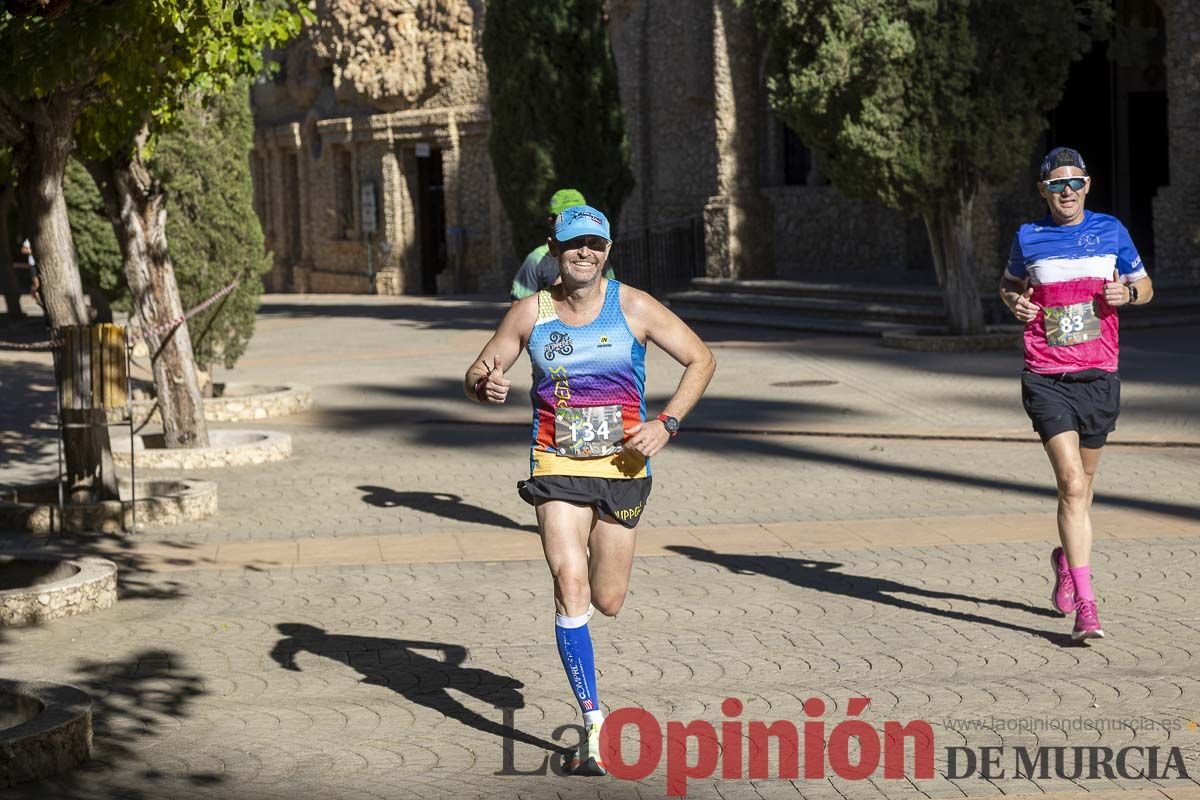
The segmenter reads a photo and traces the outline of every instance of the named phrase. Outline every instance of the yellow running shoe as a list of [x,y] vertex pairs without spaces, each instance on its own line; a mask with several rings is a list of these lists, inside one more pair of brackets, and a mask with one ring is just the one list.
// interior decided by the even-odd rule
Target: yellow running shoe
[[604,776],[608,774],[601,757],[600,744],[600,734],[603,721],[587,726],[587,737],[582,743],[572,758],[568,761],[567,770],[570,774],[585,776]]

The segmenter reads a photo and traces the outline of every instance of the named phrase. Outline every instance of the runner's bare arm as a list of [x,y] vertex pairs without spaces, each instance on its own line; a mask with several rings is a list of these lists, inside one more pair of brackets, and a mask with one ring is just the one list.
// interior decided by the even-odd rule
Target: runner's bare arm
[[1028,279],[1018,281],[1005,274],[1001,279],[999,290],[1002,300],[1019,321],[1027,323],[1036,318],[1040,306],[1031,300],[1032,288]]
[[1146,276],[1135,281],[1130,284],[1138,293],[1138,298],[1136,302],[1130,303],[1134,305],[1144,305],[1150,302],[1154,295],[1154,289],[1150,277]]
[[[502,403],[506,400],[509,382],[503,375],[518,359],[532,329],[537,313],[537,295],[516,302],[510,307],[495,333],[468,369],[464,378],[464,393],[470,399],[477,402]],[[488,379],[477,392],[477,386],[483,377]]]
[[716,360],[711,351],[685,322],[649,294],[623,286],[622,304],[635,334],[652,342],[670,355],[685,368],[675,393],[661,412],[682,421],[697,403],[711,380],[716,368]]

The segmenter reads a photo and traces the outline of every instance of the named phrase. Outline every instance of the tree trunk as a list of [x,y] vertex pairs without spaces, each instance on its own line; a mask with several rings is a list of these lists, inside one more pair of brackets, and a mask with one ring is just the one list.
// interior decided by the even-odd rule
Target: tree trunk
[[960,190],[956,202],[926,213],[924,218],[939,284],[942,289],[951,334],[977,334],[986,332],[973,255],[972,236],[972,213],[975,191]]
[[11,207],[15,191],[15,184],[10,179],[0,190],[0,288],[3,292],[8,316],[13,320],[24,316],[20,303],[21,292],[13,266],[14,243],[10,237],[8,222],[8,214]]
[[[76,261],[62,183],[73,145],[74,126],[78,114],[73,100],[53,97],[31,108],[28,135],[15,154],[19,172],[18,186],[23,218],[30,222],[29,238],[37,266],[46,312],[54,329],[90,323]],[[63,422],[89,426],[65,429],[63,437],[68,489],[72,502],[119,499],[118,486],[111,453],[110,440],[103,410],[64,411]]]
[[129,158],[112,158],[100,164],[88,164],[103,196],[123,255],[125,276],[150,349],[157,400],[164,428],[165,445],[169,448],[208,447],[209,441],[188,326],[185,322],[160,332],[154,330],[182,315],[183,309],[168,251],[165,228],[166,213],[165,199],[139,155]]

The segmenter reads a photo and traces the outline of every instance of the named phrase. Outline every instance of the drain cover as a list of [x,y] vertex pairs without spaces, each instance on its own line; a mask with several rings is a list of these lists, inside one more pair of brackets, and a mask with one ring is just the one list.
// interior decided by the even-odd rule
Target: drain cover
[[784,388],[803,388],[820,387],[836,385],[838,381],[826,380],[796,380],[792,381],[788,381],[771,383],[770,386]]

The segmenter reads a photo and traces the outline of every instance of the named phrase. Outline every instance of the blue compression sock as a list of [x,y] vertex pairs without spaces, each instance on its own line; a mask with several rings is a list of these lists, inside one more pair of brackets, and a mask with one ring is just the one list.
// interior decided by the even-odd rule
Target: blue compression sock
[[555,614],[555,635],[560,656],[570,684],[584,715],[586,725],[602,718],[595,675],[593,647],[588,626],[589,614],[572,617]]

